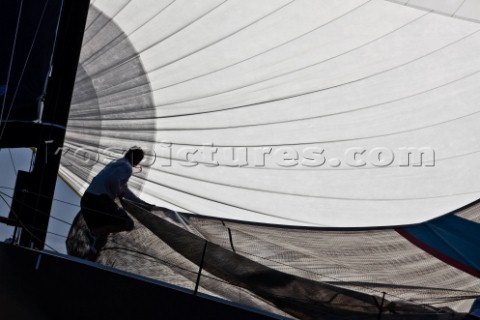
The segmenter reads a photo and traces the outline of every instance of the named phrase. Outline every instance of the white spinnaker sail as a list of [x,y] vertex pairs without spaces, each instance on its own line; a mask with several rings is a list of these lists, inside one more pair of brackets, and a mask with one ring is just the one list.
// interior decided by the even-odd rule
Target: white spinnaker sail
[[[408,241],[399,229],[308,229],[301,226],[353,227],[405,225],[425,221],[445,214],[479,198],[479,120],[480,26],[475,20],[440,10],[452,1],[396,3],[382,0],[268,1],[92,0],[73,99],[61,174],[80,194],[104,164],[134,144],[149,150],[143,170],[130,180],[142,199],[173,210],[231,219],[219,220],[156,209],[153,214],[136,212],[136,230],[110,237],[98,262],[186,287],[195,284],[199,262],[190,256],[209,242],[200,290],[232,301],[298,316],[275,299],[297,299],[309,280],[320,296],[330,292],[321,286],[334,286],[332,297],[315,299],[308,294],[298,310],[320,312],[319,304],[341,310],[358,307],[356,299],[346,301],[335,294],[349,289],[349,295],[367,299],[367,308],[375,318],[377,310],[370,296],[382,297],[382,291],[387,293],[386,301],[408,310],[411,303],[443,316],[442,306],[465,313],[478,293],[479,279]],[[297,277],[289,291],[259,290],[241,279],[255,276],[257,268],[267,272],[262,280]],[[478,204],[462,209],[457,215],[474,223],[478,220]],[[474,2],[458,3],[458,13]],[[297,225],[301,227],[273,227],[267,224]],[[405,158],[410,150],[413,154],[408,165]],[[74,234],[81,229],[78,225],[72,228]],[[75,250],[75,236],[69,237]]]
[[[120,155],[110,149],[139,145],[155,151],[156,155],[132,181],[144,200],[181,211],[248,221],[293,225],[342,227],[410,224],[433,219],[480,197],[479,163],[480,139],[479,113],[480,47],[480,23],[382,0],[268,1],[238,0],[232,1],[142,0],[118,1],[96,0],[91,4],[65,146],[72,150],[66,153],[61,174],[80,194],[107,160]],[[422,166],[414,166],[418,157],[405,167],[403,148],[427,149]],[[100,161],[79,161],[79,148],[87,148],[100,155]],[[312,151],[323,150],[324,164],[311,167]],[[207,165],[213,153],[220,166]],[[234,163],[231,155],[233,146],[238,162]],[[353,160],[351,150],[359,152]],[[246,151],[248,162],[241,161]],[[385,165],[393,155],[393,163]],[[359,158],[365,166],[357,166]]]

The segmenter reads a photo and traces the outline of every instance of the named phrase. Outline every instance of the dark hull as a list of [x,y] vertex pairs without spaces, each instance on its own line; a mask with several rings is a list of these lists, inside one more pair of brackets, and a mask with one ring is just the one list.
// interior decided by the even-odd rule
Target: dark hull
[[13,246],[0,242],[0,313],[2,319],[168,319],[246,319],[250,320],[261,319],[274,319],[274,317],[209,297],[193,295],[193,291],[180,288],[97,264],[67,256]]

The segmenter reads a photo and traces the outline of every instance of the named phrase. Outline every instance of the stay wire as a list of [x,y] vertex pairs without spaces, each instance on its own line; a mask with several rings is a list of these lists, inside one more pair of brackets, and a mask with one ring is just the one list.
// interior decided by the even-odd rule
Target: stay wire
[[[66,221],[60,218],[58,218],[41,210],[39,210],[32,206],[27,204],[23,203],[24,206],[30,209],[32,209],[41,214],[47,216],[51,217],[54,219],[69,225],[72,225],[72,223]],[[64,201],[55,199],[44,195],[27,191],[23,191],[26,193],[32,194],[37,196],[39,197],[51,199],[67,204],[77,207],[81,208],[81,206]],[[118,216],[110,213],[98,210],[96,210],[92,208],[88,208],[90,211],[101,214],[107,216],[114,217],[118,218]],[[0,190],[0,194],[2,194],[16,201],[20,201],[15,199],[14,199],[9,195],[1,191]],[[127,202],[127,199],[122,200]],[[131,202],[134,203],[136,202]]]
[[15,165],[15,160],[14,162],[13,156],[11,150],[11,148],[8,148],[8,150],[10,158],[11,164],[12,164],[15,176],[19,176],[17,174],[17,169]]
[[[26,231],[31,237],[41,243],[46,247],[50,249],[56,253],[58,253],[58,251],[49,245],[44,241],[43,241],[40,239],[35,235],[33,233],[21,220],[20,218],[7,202],[2,194],[0,194],[0,197],[10,209],[13,214],[16,218],[18,223],[21,225],[22,229]],[[36,229],[43,232],[43,231],[47,231],[45,230],[41,230],[37,228],[32,227],[32,229]]]
[[[22,204],[27,208],[35,210],[34,211],[39,213],[43,215],[51,217],[53,219],[68,225],[72,225],[71,223],[67,221],[47,213],[41,210],[39,210],[32,206],[25,203]],[[1,191],[0,190],[0,194],[13,200],[14,201],[20,202],[20,200],[15,199],[11,196]],[[44,231],[46,230],[42,230],[40,231]]]
[[[0,141],[4,133],[6,127],[6,123],[9,118],[21,84],[28,63],[34,46],[36,42],[38,34],[39,34],[40,28],[44,19],[46,10],[49,0],[47,0],[44,6],[31,44],[19,78],[18,82],[16,86],[15,91],[9,106],[7,115],[5,121],[5,126],[3,126],[0,135]],[[13,50],[15,50],[16,42],[18,35],[18,25],[20,21],[20,16],[17,22],[17,28],[15,36],[14,46]],[[3,102],[2,111],[2,116],[0,119],[3,118],[3,114],[6,97],[6,92],[5,94],[5,98]],[[12,55],[12,59],[11,63],[9,67],[9,73],[8,77],[10,77],[10,70],[13,64],[13,53]],[[6,83],[8,84],[9,78]],[[22,1],[22,7],[23,5],[23,0]],[[7,89],[8,91],[8,86]]]
[[[9,66],[7,74],[7,81],[4,95],[4,99],[2,103],[2,109],[0,113],[0,123],[3,122],[3,115],[8,92],[11,74],[11,69],[12,69],[15,52],[17,39],[18,39],[18,34],[23,7],[23,0],[21,0],[17,21],[14,38],[12,52],[10,57]],[[2,127],[2,132],[0,135],[0,142],[3,135],[3,133],[4,129]]]

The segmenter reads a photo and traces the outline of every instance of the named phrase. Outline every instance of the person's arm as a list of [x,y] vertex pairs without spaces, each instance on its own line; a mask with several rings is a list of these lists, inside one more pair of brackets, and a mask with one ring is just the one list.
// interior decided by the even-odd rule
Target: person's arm
[[127,187],[126,187],[124,192],[123,197],[128,200],[136,203],[136,204],[144,209],[148,210],[152,210],[155,206],[144,201],[138,197]]
[[128,187],[128,181],[132,174],[132,169],[131,165],[126,162],[121,162],[121,159],[117,166],[112,171],[109,176],[109,187],[115,197],[122,199],[123,198],[135,203],[145,209],[150,210],[155,206],[144,201],[135,195]]
[[127,187],[126,187],[124,191],[123,196],[124,198],[133,202],[141,204],[147,204],[147,203],[138,197]]

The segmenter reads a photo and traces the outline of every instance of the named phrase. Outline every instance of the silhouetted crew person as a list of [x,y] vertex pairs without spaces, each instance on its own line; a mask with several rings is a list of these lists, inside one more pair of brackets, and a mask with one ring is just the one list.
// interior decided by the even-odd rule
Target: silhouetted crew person
[[96,243],[99,237],[105,242],[108,234],[124,231],[130,231],[134,228],[134,223],[125,210],[114,201],[123,198],[135,202],[140,206],[149,210],[155,206],[145,202],[136,196],[128,187],[127,183],[133,172],[133,167],[136,167],[144,157],[144,153],[142,149],[138,147],[132,147],[127,151],[123,157],[112,161],[94,178],[81,199],[81,208],[84,219],[91,233],[90,238],[92,249],[98,250],[105,243]]

